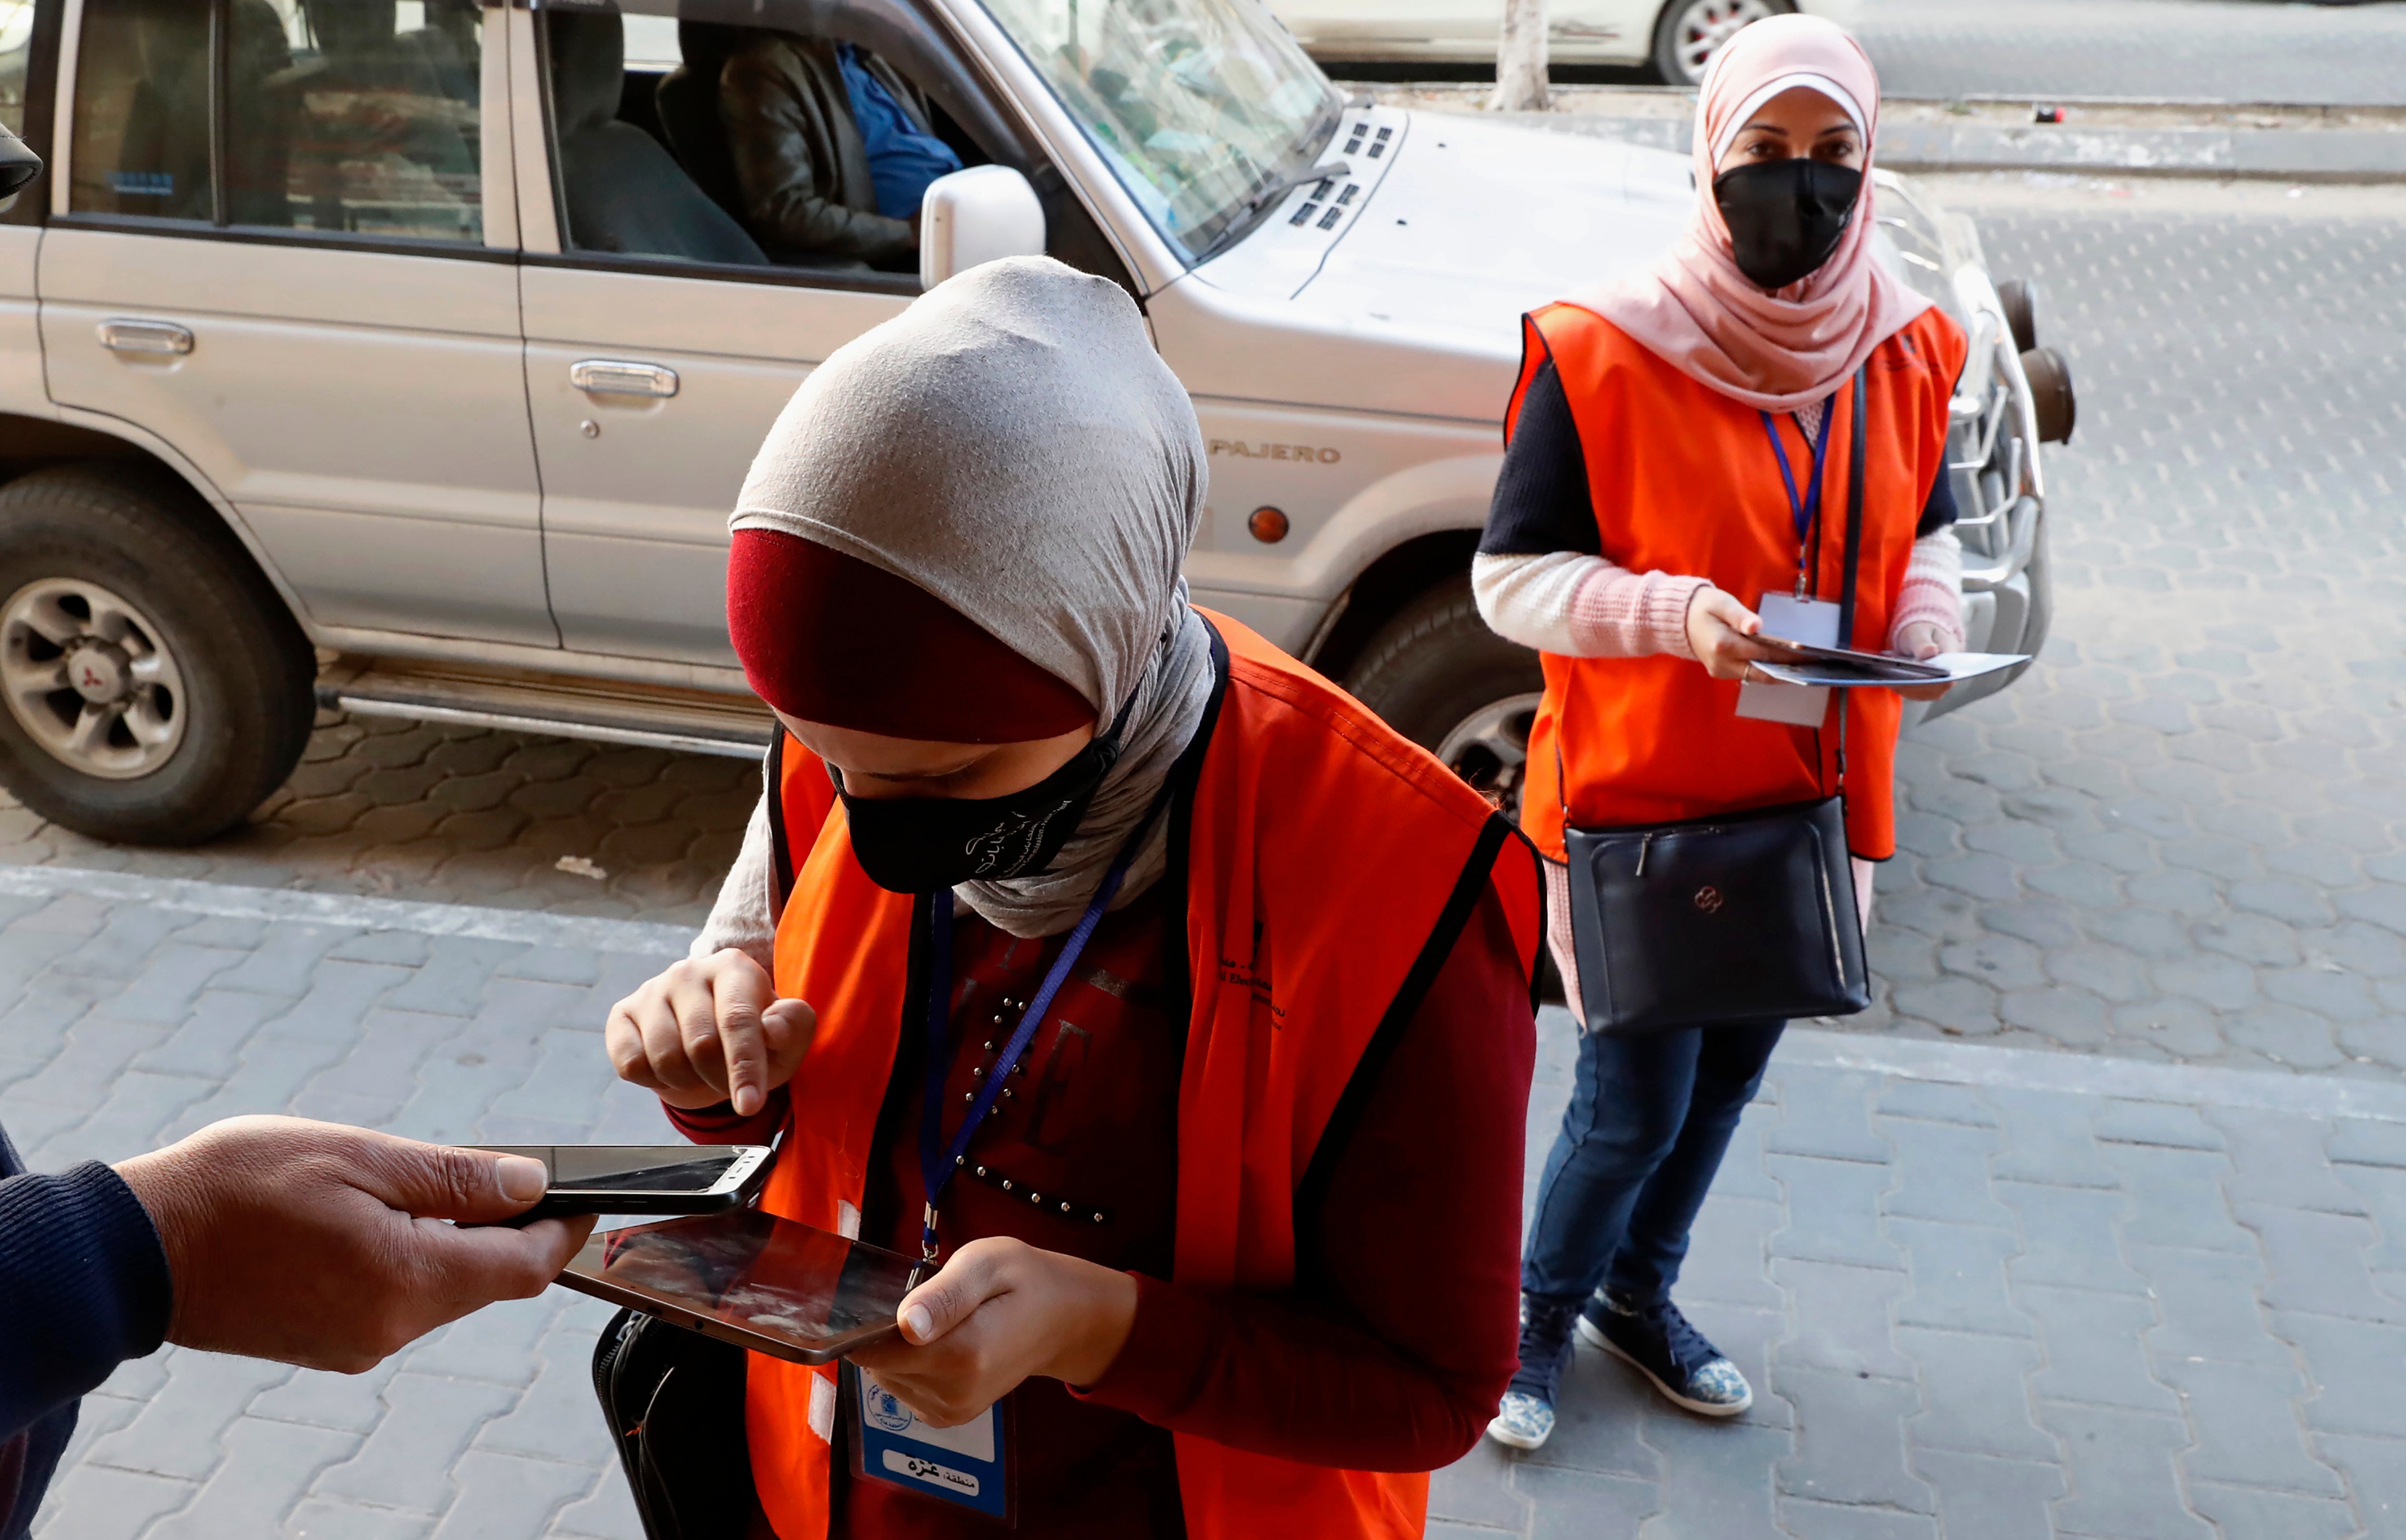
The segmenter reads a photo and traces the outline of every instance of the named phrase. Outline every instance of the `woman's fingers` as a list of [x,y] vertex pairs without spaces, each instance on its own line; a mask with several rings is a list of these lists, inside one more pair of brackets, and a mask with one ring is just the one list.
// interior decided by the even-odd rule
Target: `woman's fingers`
[[800,998],[777,998],[762,1013],[766,1055],[764,1078],[761,1083],[764,1094],[791,1081],[815,1037],[815,1016],[814,1009]]
[[729,961],[712,969],[711,1021],[713,1027],[711,1051],[720,1070],[715,1079],[727,1093],[736,1114],[749,1117],[765,1102],[768,1051],[762,1013],[774,999],[774,986],[758,964],[741,953],[719,954]]
[[1010,1264],[1024,1243],[1000,1237],[984,1237],[961,1247],[937,1275],[908,1293],[897,1310],[905,1339],[917,1347],[939,1341],[991,1297],[1010,1292]]
[[748,955],[730,950],[703,960],[681,959],[613,1008],[604,1037],[613,1064],[622,1079],[654,1091],[672,1106],[692,1109],[731,1099],[743,1116],[759,1111],[768,1092],[789,1078],[809,1044],[814,1017],[800,1001],[778,1001],[768,972]]

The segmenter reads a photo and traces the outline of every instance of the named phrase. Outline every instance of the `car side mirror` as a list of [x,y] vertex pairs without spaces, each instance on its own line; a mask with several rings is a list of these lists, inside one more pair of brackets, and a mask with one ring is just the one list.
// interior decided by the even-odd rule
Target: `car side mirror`
[[1012,167],[988,163],[947,175],[929,183],[923,196],[920,241],[920,275],[923,288],[930,289],[960,272],[1004,257],[1044,254],[1046,240],[1046,217],[1037,194],[1026,177]]
[[0,128],[0,197],[10,196],[39,176],[43,168],[43,162],[14,134]]

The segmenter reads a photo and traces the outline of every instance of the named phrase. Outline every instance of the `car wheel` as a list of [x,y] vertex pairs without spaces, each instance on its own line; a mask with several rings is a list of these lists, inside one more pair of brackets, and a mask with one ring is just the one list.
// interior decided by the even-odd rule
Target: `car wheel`
[[177,845],[208,839],[238,822],[284,780],[299,758],[313,722],[314,654],[280,599],[239,553],[198,531],[183,508],[191,494],[166,478],[124,466],[75,466],[38,471],[0,488],[0,783],[39,815],[99,840]]
[[1796,9],[1793,0],[1669,0],[1657,18],[1651,57],[1654,71],[1664,84],[1691,87],[1701,84],[1712,55],[1741,27],[1772,15],[1791,13]]
[[1466,575],[1441,585],[1413,600],[1374,635],[1344,683],[1349,690],[1404,735],[1432,751],[1468,784],[1495,799],[1516,822],[1530,730],[1544,685],[1536,652],[1496,636],[1479,615]]

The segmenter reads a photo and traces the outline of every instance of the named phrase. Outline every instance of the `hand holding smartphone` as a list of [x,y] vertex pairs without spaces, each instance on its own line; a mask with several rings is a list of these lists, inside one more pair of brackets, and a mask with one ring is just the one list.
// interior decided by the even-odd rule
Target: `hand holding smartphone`
[[551,1216],[612,1213],[704,1214],[748,1207],[771,1170],[771,1149],[761,1146],[702,1146],[683,1144],[660,1146],[578,1145],[531,1146],[480,1145],[474,1148],[542,1161],[550,1177],[545,1197],[513,1222],[521,1223]]

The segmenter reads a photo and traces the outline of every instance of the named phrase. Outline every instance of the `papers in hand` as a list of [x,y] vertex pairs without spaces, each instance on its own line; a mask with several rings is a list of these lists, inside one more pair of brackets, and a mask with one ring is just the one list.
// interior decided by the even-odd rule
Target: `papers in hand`
[[1918,661],[1926,668],[1945,669],[1945,678],[1903,676],[1902,672],[1848,663],[1817,660],[1788,662],[1763,661],[1753,664],[1754,670],[1766,678],[1786,684],[1824,687],[1904,687],[1941,683],[1959,683],[2029,661],[2030,655],[1957,652],[1943,654]]

